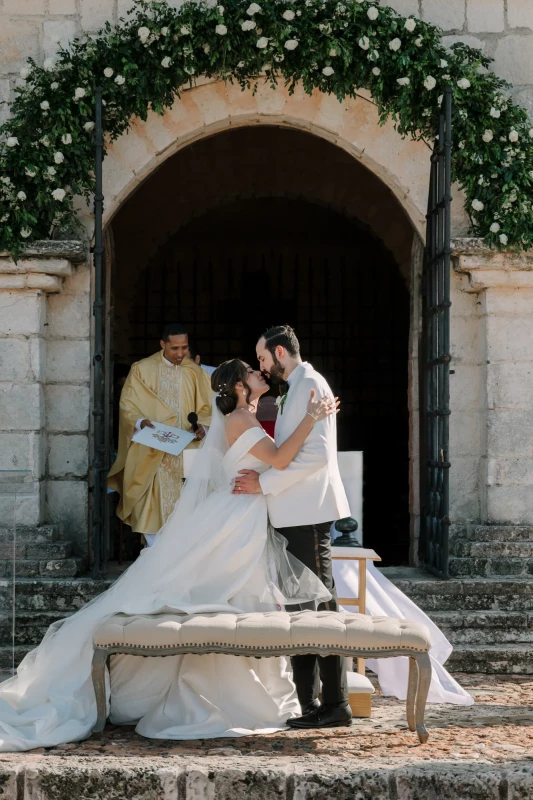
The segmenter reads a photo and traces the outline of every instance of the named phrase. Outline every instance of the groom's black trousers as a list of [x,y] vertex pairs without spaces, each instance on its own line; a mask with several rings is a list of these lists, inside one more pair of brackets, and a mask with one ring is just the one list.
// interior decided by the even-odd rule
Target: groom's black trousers
[[[348,703],[348,693],[345,658],[336,656],[323,657],[312,654],[292,657],[293,675],[300,703],[303,708],[318,697],[322,681],[322,703],[334,705]],[[333,595],[331,600],[318,606],[318,610],[338,610],[338,604],[332,572],[330,528],[332,523],[326,522],[321,524],[278,528],[278,532],[285,537],[288,543],[287,550],[317,575]],[[300,606],[287,606],[288,611],[300,610]]]

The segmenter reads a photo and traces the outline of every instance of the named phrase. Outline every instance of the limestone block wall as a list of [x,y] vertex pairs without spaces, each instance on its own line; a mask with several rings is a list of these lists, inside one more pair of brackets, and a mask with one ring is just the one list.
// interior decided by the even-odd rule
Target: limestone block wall
[[[5,254],[0,254],[0,470],[22,469],[32,473],[32,493],[18,501],[16,511],[17,523],[30,528],[44,522],[60,524],[66,538],[73,542],[78,555],[85,555],[87,546],[88,496],[88,433],[90,414],[90,322],[91,318],[90,269],[85,260],[81,243],[50,243],[41,246],[35,242],[33,256],[23,258],[16,264]],[[11,499],[0,503],[0,527],[11,522]]]

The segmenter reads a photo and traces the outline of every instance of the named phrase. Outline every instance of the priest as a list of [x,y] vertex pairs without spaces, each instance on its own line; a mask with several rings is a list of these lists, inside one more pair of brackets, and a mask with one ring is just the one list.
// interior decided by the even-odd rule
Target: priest
[[197,413],[198,423],[194,441],[188,447],[198,447],[211,421],[211,390],[208,376],[189,356],[188,333],[181,324],[165,326],[160,343],[161,351],[133,364],[123,387],[120,402],[118,456],[108,475],[108,487],[121,495],[117,511],[118,516],[135,531],[147,535],[157,533],[172,511],[181,491],[183,483],[183,454],[176,456],[131,441],[135,431],[156,422],[183,429],[192,430],[187,416],[192,412]]

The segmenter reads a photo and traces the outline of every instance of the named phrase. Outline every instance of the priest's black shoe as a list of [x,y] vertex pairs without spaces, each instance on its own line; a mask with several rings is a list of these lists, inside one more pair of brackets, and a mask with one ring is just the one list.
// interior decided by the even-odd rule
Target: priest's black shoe
[[286,722],[290,727],[297,728],[318,728],[333,727],[350,726],[352,722],[352,713],[349,705],[322,705],[317,709],[313,710],[308,713],[296,718],[290,719]]
[[317,699],[315,699],[305,706],[302,706],[302,716],[304,716],[314,711],[318,710],[319,707],[320,709],[320,701]]

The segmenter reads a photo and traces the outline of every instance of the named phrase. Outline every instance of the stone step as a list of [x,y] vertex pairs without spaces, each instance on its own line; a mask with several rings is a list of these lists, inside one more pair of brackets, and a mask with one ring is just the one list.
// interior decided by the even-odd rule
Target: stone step
[[[77,610],[90,600],[95,597],[111,585],[112,580],[93,580],[89,578],[59,579],[41,579],[24,579],[16,580],[16,604],[17,612],[26,611],[52,611],[59,610],[59,617],[62,613]],[[8,579],[1,579],[0,584],[0,608],[10,608],[12,588]]]
[[515,558],[533,558],[533,540],[521,540],[505,542],[501,541],[488,541],[456,540],[451,543],[450,551],[453,555],[459,557],[473,557],[477,558],[481,557],[490,558],[510,557]]
[[[67,578],[74,578],[83,571],[84,563],[83,559],[69,558],[54,560],[16,560],[16,578],[62,577]],[[0,560],[0,577],[10,579],[12,575],[13,562],[10,560]]]
[[533,577],[533,557],[529,558],[512,557],[504,556],[492,558],[476,557],[461,557],[451,556],[449,566],[451,576],[456,578],[465,577],[507,577],[515,576],[528,577]]
[[480,526],[470,526],[459,529],[454,533],[453,538],[465,539],[482,542],[495,541],[507,542],[516,541],[533,541],[533,526]]
[[383,568],[383,573],[429,615],[434,611],[486,611],[490,610],[513,611],[533,611],[533,580],[519,577],[515,578],[496,577],[460,579],[452,579],[445,581],[430,577],[421,570],[406,568]]
[[476,645],[468,644],[461,644],[456,646],[446,664],[446,668],[453,672],[497,674],[533,674],[533,647],[529,644],[480,644]]
[[[10,669],[13,662],[13,653],[10,645],[0,645],[0,669]],[[16,668],[28,652],[35,648],[31,645],[15,646],[14,659],[14,664]]]
[[521,643],[533,642],[533,613],[519,612],[484,611],[465,612],[459,611],[451,611],[431,612],[430,617],[454,646],[465,644],[483,645]]
[[70,557],[72,550],[71,542],[63,541],[35,542],[31,541],[20,541],[17,539],[16,543],[0,541],[0,559],[5,560],[12,560],[14,556],[17,561],[25,559],[34,560],[56,560]]
[[22,542],[41,543],[57,541],[60,537],[60,533],[58,527],[54,525],[46,525],[35,527],[27,527],[17,526],[16,531],[11,527],[4,526],[0,525],[0,542],[12,542],[15,535],[17,541]]
[[[37,646],[40,642],[51,624],[70,615],[62,613],[58,611],[52,612],[22,612],[17,614],[15,621],[15,642],[16,646]],[[13,623],[9,614],[4,614],[0,619],[0,647],[5,647],[10,645],[12,641],[12,635]]]

